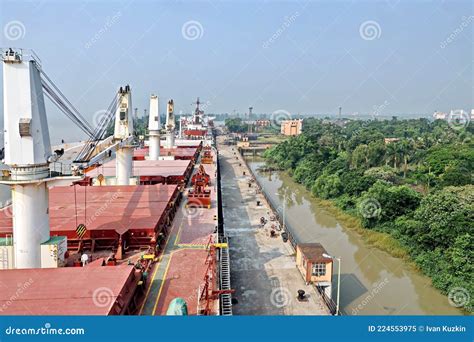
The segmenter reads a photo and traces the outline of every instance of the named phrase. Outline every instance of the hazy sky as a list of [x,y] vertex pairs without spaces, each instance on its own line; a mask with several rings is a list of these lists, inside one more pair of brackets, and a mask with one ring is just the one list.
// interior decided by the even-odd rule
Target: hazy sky
[[[189,1],[185,2],[163,1],[90,1],[2,1],[0,11],[2,46],[33,48],[41,58],[43,68],[80,111],[92,121],[95,112],[106,109],[119,86],[128,83],[132,86],[133,106],[142,110],[148,107],[149,94],[156,93],[163,99],[160,106],[164,111],[164,100],[173,97],[178,111],[190,112],[196,95],[206,104],[206,112],[245,112],[251,104],[256,113],[284,110],[293,113],[336,113],[340,105],[345,113],[370,113],[375,111],[381,115],[404,113],[431,114],[434,110],[469,109],[473,107],[473,10],[471,1],[282,1]],[[72,139],[81,134],[53,108],[48,106],[53,140],[62,134]]]

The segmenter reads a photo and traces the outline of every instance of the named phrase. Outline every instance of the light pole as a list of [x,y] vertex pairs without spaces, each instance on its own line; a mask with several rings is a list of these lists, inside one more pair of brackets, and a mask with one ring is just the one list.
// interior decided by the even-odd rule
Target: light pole
[[339,312],[340,304],[340,284],[341,266],[341,258],[339,257],[334,257],[329,255],[325,253],[323,253],[323,257],[337,260],[338,262],[338,277],[337,294],[336,313],[336,315],[339,315],[340,311]]

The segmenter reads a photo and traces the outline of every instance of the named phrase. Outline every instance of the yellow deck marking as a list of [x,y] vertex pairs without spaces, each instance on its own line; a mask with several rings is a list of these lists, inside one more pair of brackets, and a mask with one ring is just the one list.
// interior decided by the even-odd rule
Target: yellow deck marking
[[[161,282],[159,291],[153,308],[152,314],[153,316],[155,312],[159,301],[164,283],[165,282],[167,273],[170,266],[172,255],[174,251],[171,251],[170,253],[170,257],[164,273],[163,276],[163,278]],[[174,243],[175,246],[176,244],[176,242],[179,235],[181,231],[181,229],[183,225],[183,220],[182,220],[177,234]],[[168,237],[171,237],[171,233],[170,236]],[[164,254],[163,252],[162,257]],[[165,246],[165,248],[164,251],[166,248]]]
[[162,279],[156,301],[153,308],[152,315],[155,315],[156,309],[161,295],[162,289],[166,280],[166,278],[169,268],[171,264],[172,254],[173,256],[174,251],[171,251],[167,266],[163,275],[163,279]]
[[147,302],[150,291],[158,269],[160,265],[165,251],[170,239],[171,235],[172,235],[170,230],[170,233],[167,238],[165,244],[164,249],[163,247],[163,252],[160,256],[157,264],[153,273],[150,285],[147,290],[147,292],[144,300],[140,310],[139,315],[141,315],[143,311],[146,302]]

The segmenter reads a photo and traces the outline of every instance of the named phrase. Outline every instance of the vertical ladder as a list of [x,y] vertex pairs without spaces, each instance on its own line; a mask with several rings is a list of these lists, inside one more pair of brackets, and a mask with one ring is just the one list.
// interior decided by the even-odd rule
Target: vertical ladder
[[[220,290],[231,290],[230,273],[230,267],[229,248],[220,248],[220,260],[219,267],[220,273],[219,271],[220,277]],[[230,293],[221,294],[221,315],[232,315],[232,297]],[[228,244],[228,239],[225,237],[223,242]]]

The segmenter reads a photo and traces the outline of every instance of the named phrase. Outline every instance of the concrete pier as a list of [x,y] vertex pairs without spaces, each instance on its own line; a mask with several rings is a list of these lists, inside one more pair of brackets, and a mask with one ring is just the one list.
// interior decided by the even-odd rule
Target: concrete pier
[[[221,173],[224,222],[227,235],[229,236],[232,286],[236,291],[232,296],[238,301],[233,307],[234,315],[329,315],[329,311],[317,291],[310,285],[306,285],[296,266],[295,252],[290,243],[284,243],[280,235],[274,237],[270,236],[271,225],[275,222],[269,221],[273,213],[262,194],[256,194],[256,182],[249,188],[250,172],[234,146],[227,146],[223,144],[225,137],[218,137]],[[306,292],[306,301],[297,301],[297,292],[300,288]],[[267,222],[262,228],[260,224],[260,217],[265,217]],[[261,205],[256,206],[259,200]]]

